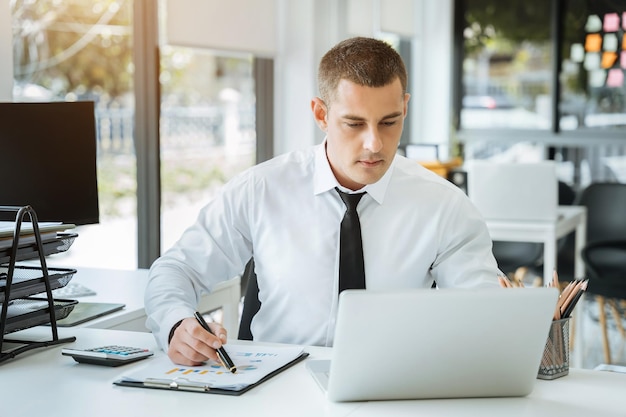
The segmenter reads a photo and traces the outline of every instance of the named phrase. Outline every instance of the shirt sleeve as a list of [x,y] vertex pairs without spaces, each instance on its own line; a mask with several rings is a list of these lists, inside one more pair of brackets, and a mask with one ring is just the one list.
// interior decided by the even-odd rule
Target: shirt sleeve
[[195,222],[186,230],[178,241],[151,265],[144,301],[147,316],[146,327],[152,331],[160,348],[167,352],[169,331],[179,321],[193,315],[201,295],[209,293],[215,285],[241,274],[246,263],[252,255],[247,218],[249,214],[249,182],[240,177],[225,185],[220,193],[210,202],[202,208]]
[[499,286],[497,277],[500,273],[492,251],[492,241],[483,217],[468,199],[462,196],[447,206],[449,216],[443,216],[446,220],[445,224],[440,225],[440,233],[439,238],[440,244],[437,258],[432,266],[431,273],[435,281],[439,287],[453,287],[462,288]]

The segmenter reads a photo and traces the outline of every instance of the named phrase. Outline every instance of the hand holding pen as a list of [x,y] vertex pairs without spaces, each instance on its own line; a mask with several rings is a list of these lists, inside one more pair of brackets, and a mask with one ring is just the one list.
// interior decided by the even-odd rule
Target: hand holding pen
[[[223,346],[216,349],[216,350],[221,363],[226,369],[233,373],[236,373],[237,369],[229,356],[225,350]],[[195,312],[194,315],[199,324],[208,332],[213,335],[213,333],[201,314],[199,312]]]

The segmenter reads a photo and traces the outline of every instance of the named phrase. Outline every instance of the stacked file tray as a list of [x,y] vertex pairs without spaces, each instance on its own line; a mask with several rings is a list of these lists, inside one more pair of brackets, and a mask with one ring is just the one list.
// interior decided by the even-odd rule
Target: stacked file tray
[[[43,255],[46,256],[67,251],[72,245],[78,234],[74,233],[61,232],[52,237],[44,238],[42,240]],[[39,257],[37,242],[28,240],[22,238],[17,249],[17,258],[21,260],[34,259]],[[7,240],[7,244],[2,245],[3,240],[0,240],[0,264],[10,263],[12,247],[12,240]],[[27,241],[22,244],[22,239]]]
[[[75,341],[75,337],[58,338],[57,321],[67,317],[78,302],[74,300],[53,299],[52,290],[66,286],[77,270],[61,268],[47,268],[45,256],[65,251],[70,247],[77,235],[63,232],[67,225],[42,224],[41,229],[35,212],[30,206],[17,207],[0,206],[0,211],[17,213],[14,222],[9,225],[3,224],[0,239],[0,362],[10,359],[24,352],[37,348]],[[12,340],[5,338],[6,334],[49,323],[52,337],[45,341]],[[38,258],[40,266],[30,266],[18,265],[17,262]],[[19,345],[5,350],[5,343]],[[30,223],[24,221],[28,216]],[[42,297],[33,297],[38,293]],[[66,227],[72,228],[73,224]]]
[[[46,292],[45,278],[40,267],[16,266],[13,272],[13,278],[8,299],[7,317],[4,330],[5,334],[50,322],[47,298],[30,297],[34,295]],[[77,271],[73,269],[48,268],[48,279],[51,290],[64,287],[72,278]],[[75,300],[54,300],[55,319],[59,320],[67,317],[77,303]],[[0,300],[6,300],[5,296],[8,267],[3,265],[0,269]]]
[[[48,309],[48,299],[44,298],[28,297],[29,298],[16,299],[8,305],[7,316],[4,332],[6,334],[36,326],[50,323],[50,319]],[[55,320],[60,320],[67,317],[78,301],[74,300],[63,300],[53,299],[54,306]]]

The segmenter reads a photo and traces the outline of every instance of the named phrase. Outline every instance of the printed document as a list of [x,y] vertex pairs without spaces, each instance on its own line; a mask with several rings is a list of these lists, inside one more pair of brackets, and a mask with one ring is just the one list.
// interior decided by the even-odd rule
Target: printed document
[[237,372],[233,374],[224,368],[221,363],[209,360],[204,366],[182,366],[174,364],[167,356],[161,356],[149,359],[145,366],[123,376],[121,382],[139,382],[156,386],[160,384],[167,385],[175,384],[184,385],[190,384],[207,386],[212,389],[218,388],[228,390],[238,391],[256,383],[273,372],[283,367],[301,356],[304,352],[302,347],[284,346],[267,346],[227,344],[224,347],[237,368]]

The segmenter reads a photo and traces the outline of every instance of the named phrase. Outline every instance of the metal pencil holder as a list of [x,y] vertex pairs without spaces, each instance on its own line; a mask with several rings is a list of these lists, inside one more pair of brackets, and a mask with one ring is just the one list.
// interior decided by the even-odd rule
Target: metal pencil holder
[[552,380],[569,374],[569,332],[570,334],[569,318],[565,318],[558,320],[554,320],[551,325],[544,352],[539,368],[538,375],[538,379]]

